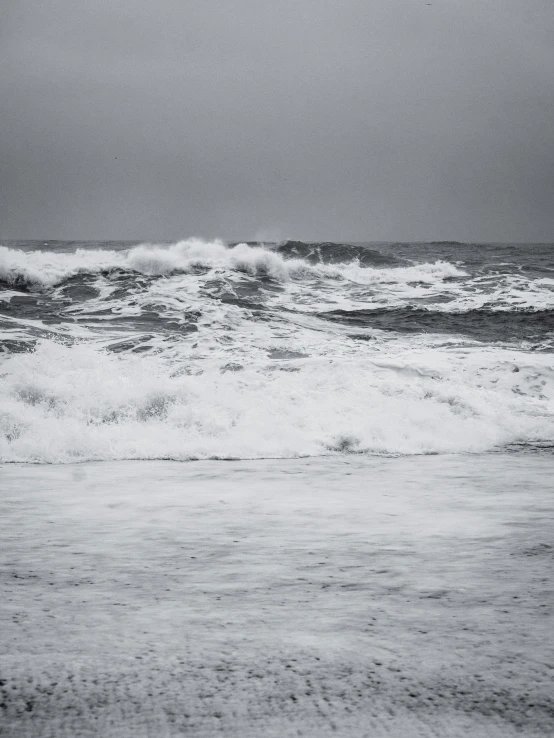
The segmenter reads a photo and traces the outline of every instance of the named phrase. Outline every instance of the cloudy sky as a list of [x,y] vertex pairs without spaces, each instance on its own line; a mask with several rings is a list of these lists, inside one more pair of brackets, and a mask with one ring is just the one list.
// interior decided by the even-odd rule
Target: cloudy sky
[[0,11],[0,238],[175,239],[192,235],[233,239],[282,238],[365,240],[554,240],[554,2],[548,0],[201,0],[2,0]]

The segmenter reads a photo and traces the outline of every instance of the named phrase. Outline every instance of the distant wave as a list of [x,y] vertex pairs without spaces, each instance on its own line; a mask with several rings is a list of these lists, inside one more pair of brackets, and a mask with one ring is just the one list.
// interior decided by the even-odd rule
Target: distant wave
[[[379,261],[378,252],[372,251],[366,256],[361,253],[364,249],[346,246],[333,261],[330,256],[333,244],[308,245],[290,242],[274,249],[239,244],[231,248],[219,241],[207,242],[195,238],[168,246],[151,245],[145,244],[123,251],[80,249],[70,253],[47,251],[26,252],[0,246],[0,282],[13,287],[39,286],[51,287],[77,275],[107,273],[119,270],[138,273],[153,277],[221,268],[256,276],[265,276],[281,281],[305,277],[343,278],[362,283],[401,279],[427,281],[439,278],[463,276],[465,272],[446,262],[424,265],[391,267],[387,270],[368,267],[368,262],[374,265]],[[305,251],[303,256],[293,257],[297,250]],[[383,257],[382,263],[390,263],[390,259]]]

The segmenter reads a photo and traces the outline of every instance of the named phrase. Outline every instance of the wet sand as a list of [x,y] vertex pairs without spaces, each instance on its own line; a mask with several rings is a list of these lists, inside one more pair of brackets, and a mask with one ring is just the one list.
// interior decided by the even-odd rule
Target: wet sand
[[251,462],[121,462],[58,466],[0,465],[0,645],[0,735],[16,738],[130,738],[182,736],[384,736],[554,736],[554,591],[554,458],[550,455],[498,455],[466,457],[444,456],[390,459],[345,458]]

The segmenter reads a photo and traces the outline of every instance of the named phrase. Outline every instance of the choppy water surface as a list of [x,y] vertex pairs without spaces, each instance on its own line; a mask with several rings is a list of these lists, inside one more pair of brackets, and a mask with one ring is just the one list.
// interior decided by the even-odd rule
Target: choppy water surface
[[5,461],[57,462],[125,458],[261,458],[353,453],[398,454],[493,451],[508,448],[551,448],[554,444],[554,245],[353,244],[286,242],[279,244],[227,244],[193,239],[174,244],[11,242],[0,246],[0,457]]

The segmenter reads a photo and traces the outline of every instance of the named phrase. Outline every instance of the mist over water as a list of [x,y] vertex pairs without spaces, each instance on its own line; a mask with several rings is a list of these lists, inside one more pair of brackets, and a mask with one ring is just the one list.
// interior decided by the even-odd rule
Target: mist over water
[[231,244],[190,239],[173,244],[14,242],[0,246],[0,453],[2,461],[57,462],[134,458],[167,459],[291,457],[331,454],[404,454],[477,452],[554,446],[554,247],[547,245],[389,244],[348,244],[299,242]]

